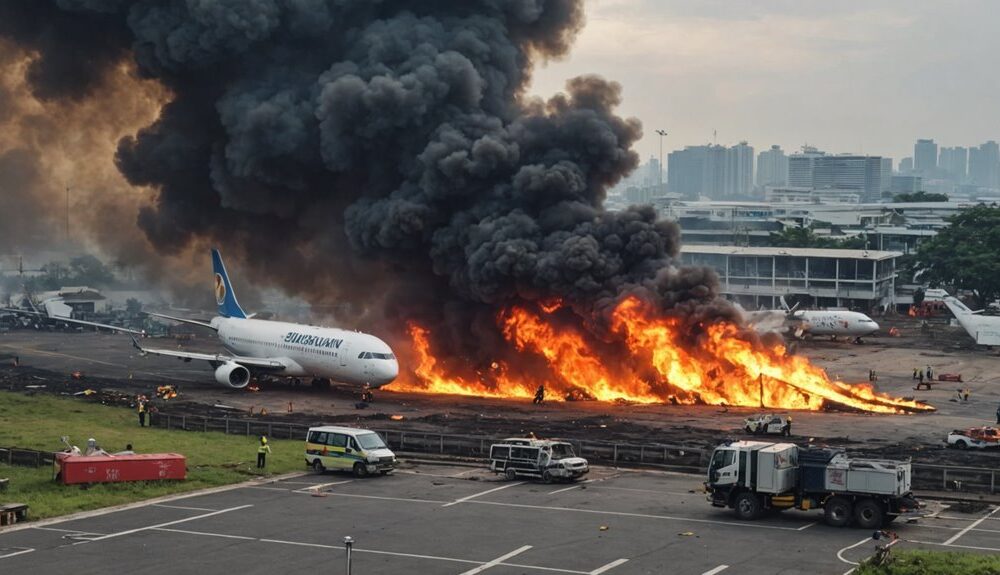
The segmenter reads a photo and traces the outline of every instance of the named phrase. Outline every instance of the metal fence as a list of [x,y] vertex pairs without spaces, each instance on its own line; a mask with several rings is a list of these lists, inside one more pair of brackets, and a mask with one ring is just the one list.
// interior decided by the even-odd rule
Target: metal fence
[[[696,473],[705,473],[711,452],[699,447],[653,443],[644,444],[567,439],[574,447],[577,454],[593,462],[616,465],[653,466]],[[434,454],[474,458],[488,457],[490,445],[503,437],[445,434],[414,430],[372,428],[382,436],[391,449],[401,452]],[[250,437],[262,435],[278,439],[304,439],[309,426],[304,425],[239,418],[215,418],[199,416],[174,416],[162,413],[154,413],[150,423],[158,427],[204,432],[213,431]],[[998,493],[1000,469],[960,467],[912,463],[912,489],[957,492]]]
[[0,462],[9,465],[32,467],[38,467],[52,465],[56,455],[52,452],[24,449],[13,447],[0,448]]
[[[703,448],[677,445],[590,441],[569,439],[577,454],[590,460],[618,464],[659,465],[696,472],[707,464],[707,453]],[[390,448],[402,452],[435,454],[461,457],[484,458],[488,456],[490,446],[502,437],[445,434],[413,430],[387,429],[371,429],[380,434]],[[189,431],[214,431],[250,437],[264,435],[276,439],[305,439],[309,426],[304,425],[239,418],[216,418],[197,416],[176,416],[157,412],[151,419],[152,425],[169,429],[181,429]]]

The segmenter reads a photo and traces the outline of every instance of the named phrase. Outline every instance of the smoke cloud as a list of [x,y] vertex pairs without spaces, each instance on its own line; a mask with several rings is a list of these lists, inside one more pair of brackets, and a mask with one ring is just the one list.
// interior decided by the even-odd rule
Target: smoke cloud
[[[629,294],[698,320],[733,314],[716,300],[716,280],[712,272],[676,268],[679,230],[646,207],[611,213],[602,208],[606,189],[638,165],[632,146],[641,135],[640,122],[614,114],[622,95],[620,85],[591,75],[568,80],[565,91],[545,101],[524,95],[534,64],[564,55],[584,20],[581,0],[381,0],[188,0],[160,1],[42,0],[4,4],[0,11],[0,35],[31,57],[24,79],[36,100],[62,104],[101,101],[105,109],[93,111],[100,124],[112,121],[125,94],[108,76],[125,65],[134,71],[131,85],[155,84],[164,98],[150,98],[157,116],[119,139],[114,163],[130,185],[156,193],[136,209],[138,227],[160,257],[180,257],[211,242],[244,263],[243,270],[318,304],[347,300],[387,321],[384,336],[401,337],[406,321],[417,320],[430,328],[438,348],[467,365],[486,360],[487,350],[502,340],[496,324],[497,311],[511,302],[561,300],[597,333],[600,326],[588,319]],[[102,244],[122,246],[114,237],[101,237]]]

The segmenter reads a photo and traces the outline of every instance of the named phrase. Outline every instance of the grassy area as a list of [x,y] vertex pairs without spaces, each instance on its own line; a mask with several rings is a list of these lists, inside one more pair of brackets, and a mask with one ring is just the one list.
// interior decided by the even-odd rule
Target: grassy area
[[995,575],[1000,573],[1000,556],[980,554],[916,550],[894,551],[892,553],[893,558],[889,565],[880,567],[874,567],[862,564],[855,573],[859,575]]
[[[30,516],[37,519],[135,501],[170,494],[244,481],[260,475],[255,468],[257,439],[211,432],[207,433],[176,431],[138,427],[136,414],[130,409],[104,406],[79,400],[39,394],[31,397],[11,392],[0,392],[0,446],[53,451],[64,449],[59,436],[68,435],[72,444],[85,448],[88,437],[96,438],[100,446],[109,452],[122,451],[129,442],[138,453],[175,452],[187,456],[187,480],[108,484],[98,484],[85,488],[78,486],[64,486],[53,481],[51,467],[34,468],[0,465],[0,477],[10,477],[8,492],[0,496],[1,501],[28,503]],[[272,440],[267,469],[269,475],[304,469],[303,442],[291,440]]]

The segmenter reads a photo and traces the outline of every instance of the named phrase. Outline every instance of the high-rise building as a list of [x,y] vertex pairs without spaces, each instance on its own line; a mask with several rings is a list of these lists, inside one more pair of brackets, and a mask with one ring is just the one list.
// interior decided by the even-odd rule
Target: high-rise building
[[724,171],[724,196],[729,198],[750,196],[753,185],[754,163],[754,150],[745,140],[727,149],[725,153],[726,157]]
[[840,155],[827,155],[812,149],[789,157],[789,185],[794,187],[819,189],[857,189],[863,202],[878,202],[884,193],[888,193],[891,186],[891,159],[878,156]]
[[938,151],[937,144],[931,139],[918,139],[914,147],[914,170],[928,174],[933,173],[937,167]]
[[968,148],[968,177],[971,183],[981,187],[997,188],[1000,177],[1000,147],[995,141],[991,140],[975,148]]
[[893,195],[901,193],[915,193],[921,191],[922,184],[922,180],[921,176],[907,175],[897,175],[891,177],[891,183],[890,190]]
[[788,158],[779,145],[772,145],[770,149],[760,152],[757,159],[757,165],[756,184],[761,187],[770,186],[785,186],[788,182],[789,162]]
[[804,146],[801,153],[791,155],[788,159],[788,186],[795,187],[809,188],[813,187],[815,162],[817,158],[825,156],[825,152],[820,151],[813,147],[809,146]]
[[705,146],[687,146],[682,150],[677,150],[668,154],[668,190],[672,193],[677,193],[689,198],[705,197],[716,200],[732,197],[749,195],[753,179],[753,149],[744,142],[732,148],[717,145]]
[[899,170],[898,170],[900,174],[908,174],[914,170],[914,163],[912,157],[904,157],[899,164]]
[[963,147],[941,147],[939,153],[938,167],[946,172],[946,175],[960,183],[965,180],[967,173],[968,150]]
[[706,152],[707,146],[688,146],[681,150],[673,151],[668,154],[667,184],[669,192],[680,194],[687,198],[697,199],[703,194],[703,173],[706,160]]
[[880,174],[881,178],[880,187],[880,194],[885,194],[891,190],[892,170],[893,162],[891,158],[885,157],[881,157]]

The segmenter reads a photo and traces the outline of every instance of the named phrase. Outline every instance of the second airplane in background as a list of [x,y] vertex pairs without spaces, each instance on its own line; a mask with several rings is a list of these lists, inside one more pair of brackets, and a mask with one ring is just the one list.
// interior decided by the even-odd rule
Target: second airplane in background
[[234,388],[245,388],[254,373],[293,377],[310,377],[314,379],[377,387],[393,382],[398,374],[398,362],[389,345],[373,335],[340,329],[249,318],[238,304],[219,252],[213,248],[214,286],[219,315],[208,322],[150,313],[154,316],[209,328],[216,331],[227,353],[210,354],[143,347],[138,341],[133,339],[134,344],[142,353],[175,357],[185,361],[198,360],[207,361],[215,370],[215,378],[218,383]]
[[850,337],[858,341],[865,336],[871,335],[879,330],[879,325],[864,313],[844,310],[798,310],[798,304],[790,308],[781,297],[782,310],[743,311],[744,316],[748,324],[759,332],[772,332],[789,333],[798,339],[808,336]]

